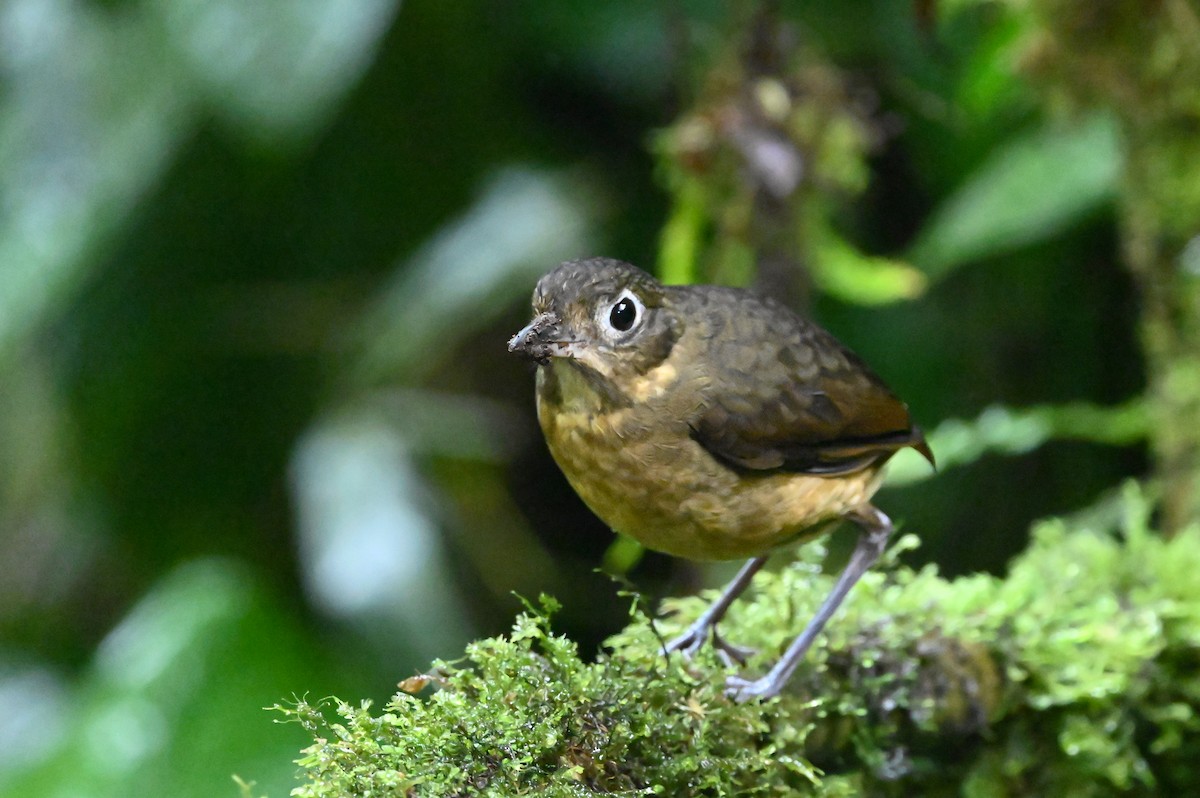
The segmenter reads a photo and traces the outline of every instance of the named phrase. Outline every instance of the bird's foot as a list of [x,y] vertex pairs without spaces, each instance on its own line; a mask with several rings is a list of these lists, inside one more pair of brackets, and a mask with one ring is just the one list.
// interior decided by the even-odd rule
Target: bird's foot
[[705,626],[698,628],[694,625],[687,629],[684,633],[665,644],[663,648],[664,655],[668,656],[674,652],[679,652],[684,659],[690,661],[699,652],[707,638],[709,628]]
[[718,656],[726,666],[745,666],[746,662],[758,651],[754,648],[735,644],[726,641],[714,628],[712,634],[712,644],[716,651]]
[[664,653],[668,654],[677,651],[687,660],[694,658],[704,646],[705,642],[711,638],[711,643],[719,658],[728,666],[740,665],[744,666],[747,660],[756,653],[756,649],[737,645],[727,641],[718,633],[715,624],[705,623],[702,619],[687,629],[683,634],[664,645]]
[[756,700],[765,700],[777,696],[780,692],[786,679],[774,678],[772,673],[758,679],[753,680],[738,676],[731,676],[726,679],[726,686],[725,693],[730,699],[738,703],[744,703]]

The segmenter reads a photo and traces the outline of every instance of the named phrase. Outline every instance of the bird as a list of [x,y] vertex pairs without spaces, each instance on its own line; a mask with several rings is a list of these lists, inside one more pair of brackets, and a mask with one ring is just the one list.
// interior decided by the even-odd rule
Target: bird
[[667,285],[635,266],[609,257],[566,260],[537,280],[532,297],[533,319],[508,341],[508,350],[536,362],[536,414],[552,457],[585,504],[608,526],[653,550],[698,561],[748,559],[714,603],[664,649],[691,659],[709,642],[726,663],[745,665],[749,650],[725,641],[717,628],[727,611],[776,549],[814,539],[844,520],[859,526],[859,536],[848,563],[811,621],[763,677],[729,676],[724,687],[734,701],[764,700],[779,694],[831,616],[885,548],[894,524],[870,501],[881,483],[883,466],[899,449],[914,448],[935,467],[934,455],[903,401],[856,355],[824,329],[773,298],[744,289],[711,285]]

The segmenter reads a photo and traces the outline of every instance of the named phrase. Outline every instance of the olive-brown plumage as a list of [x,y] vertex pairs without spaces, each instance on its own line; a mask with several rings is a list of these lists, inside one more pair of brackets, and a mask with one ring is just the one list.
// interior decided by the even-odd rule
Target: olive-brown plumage
[[[743,583],[733,585],[709,619],[702,618],[676,647],[692,653],[710,633],[725,652],[737,653],[715,636],[715,623],[773,548],[814,535],[846,516],[869,528],[887,521],[869,502],[888,457],[908,446],[933,459],[905,405],[859,358],[819,327],[772,300],[743,290],[711,286],[665,286],[644,272],[621,261],[599,258],[563,263],[539,281],[533,295],[534,321],[510,340],[510,349],[537,359],[537,414],[553,457],[587,505],[610,526],[653,549],[693,559],[757,558]],[[736,680],[732,687],[743,697],[776,693],[791,670],[768,686]]]

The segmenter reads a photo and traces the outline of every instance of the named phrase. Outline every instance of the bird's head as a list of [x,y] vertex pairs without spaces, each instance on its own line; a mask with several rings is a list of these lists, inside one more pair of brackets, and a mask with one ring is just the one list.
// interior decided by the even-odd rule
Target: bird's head
[[669,306],[664,286],[649,274],[627,263],[606,257],[564,262],[539,280],[533,294],[533,320],[509,340],[508,351],[524,355],[544,366],[556,358],[567,358],[600,376],[618,383],[651,370],[668,356],[681,331],[679,322]]

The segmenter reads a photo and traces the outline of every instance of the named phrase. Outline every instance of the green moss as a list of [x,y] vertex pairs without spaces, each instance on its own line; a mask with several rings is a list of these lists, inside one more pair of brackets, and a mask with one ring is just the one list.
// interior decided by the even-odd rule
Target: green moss
[[[381,710],[334,700],[280,708],[315,736],[302,758],[301,798],[343,796],[574,795],[1030,795],[1192,794],[1200,785],[1192,765],[1200,751],[1200,579],[1200,528],[1166,541],[1148,530],[1148,500],[1132,485],[1123,495],[1120,533],[1062,520],[1044,522],[1005,580],[977,575],[948,582],[931,567],[916,571],[891,563],[863,580],[782,697],[762,704],[735,705],[722,696],[725,669],[708,656],[689,664],[659,654],[660,642],[700,611],[700,597],[669,602],[666,619],[653,622],[639,612],[593,664],[582,660],[574,644],[550,631],[551,600],[519,617],[510,636],[474,642],[459,663],[437,662],[427,676],[407,681],[400,692]],[[730,637],[764,651],[749,667],[761,671],[807,618],[831,583],[818,566],[820,545],[801,550],[801,559],[777,572],[761,574],[752,595],[735,607],[723,628]],[[892,554],[913,544],[906,536]]]
[[[760,740],[768,728],[761,715],[727,703],[714,680],[699,681],[658,659],[611,657],[597,664],[584,664],[572,642],[552,634],[546,621],[552,604],[546,599],[541,611],[520,616],[510,636],[472,643],[462,664],[438,662],[428,680],[440,686],[427,700],[400,691],[379,715],[368,706],[331,702],[316,706],[303,702],[284,711],[319,737],[300,762],[309,780],[293,794],[304,796],[359,795],[586,795],[598,792],[619,795],[714,795],[731,786],[746,795],[770,794],[773,780],[765,777],[778,766],[759,756]],[[788,780],[813,778],[802,763],[796,763]],[[328,723],[321,712],[333,708],[339,720]],[[419,690],[425,678],[404,685]]]

